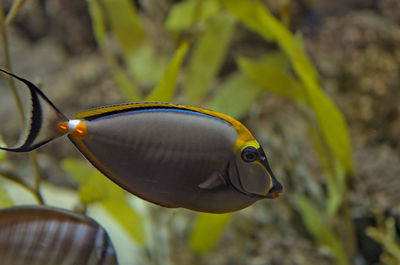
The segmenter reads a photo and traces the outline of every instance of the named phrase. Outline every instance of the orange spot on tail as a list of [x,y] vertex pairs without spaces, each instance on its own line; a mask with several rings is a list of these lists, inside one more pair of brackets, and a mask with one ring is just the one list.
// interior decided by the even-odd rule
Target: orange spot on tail
[[75,128],[72,133],[72,134],[80,139],[84,138],[87,134],[87,130],[86,125],[84,122],[80,122]]
[[62,132],[64,133],[68,133],[69,131],[69,126],[67,121],[63,122],[62,122],[58,124],[57,125],[57,129]]

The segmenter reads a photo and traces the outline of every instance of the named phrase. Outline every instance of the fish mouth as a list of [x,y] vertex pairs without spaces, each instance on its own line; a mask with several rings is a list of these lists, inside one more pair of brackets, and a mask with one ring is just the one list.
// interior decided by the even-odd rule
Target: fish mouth
[[283,192],[283,188],[282,184],[275,179],[273,180],[274,182],[273,187],[272,187],[270,191],[269,191],[267,196],[270,198],[275,198],[279,197],[279,194]]
[[261,147],[259,150],[258,150],[261,155],[263,159],[260,161],[263,166],[270,176],[272,181],[272,187],[268,192],[266,196],[268,198],[275,198],[279,197],[279,194],[283,192],[283,187],[282,185],[275,177],[268,162],[267,157]]

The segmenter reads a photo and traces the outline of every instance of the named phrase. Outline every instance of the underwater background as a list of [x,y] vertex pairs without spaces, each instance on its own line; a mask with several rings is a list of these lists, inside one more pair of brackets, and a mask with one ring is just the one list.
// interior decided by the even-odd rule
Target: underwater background
[[[70,119],[78,112],[94,107],[125,102],[156,101],[192,105],[216,110],[233,116],[248,126],[265,150],[275,175],[284,186],[284,192],[276,200],[262,200],[243,210],[230,214],[205,214],[182,209],[167,209],[143,201],[127,193],[99,173],[63,137],[29,154],[0,153],[0,208],[26,204],[45,204],[69,209],[89,215],[105,227],[113,242],[121,265],[154,264],[288,265],[293,264],[400,264],[399,224],[400,178],[400,89],[400,0],[394,0],[283,0],[279,1],[221,0],[89,0],[85,1],[71,0],[1,0],[1,37],[0,68],[8,70],[37,84]],[[8,143],[23,132],[21,118],[9,84],[5,77],[0,79],[0,130],[3,141]],[[23,101],[25,90],[16,83],[18,92]]]

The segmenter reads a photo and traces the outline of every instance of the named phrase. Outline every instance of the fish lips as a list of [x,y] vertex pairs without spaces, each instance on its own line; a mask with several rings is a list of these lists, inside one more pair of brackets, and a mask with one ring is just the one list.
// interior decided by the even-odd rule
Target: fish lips
[[283,189],[283,187],[281,183],[275,179],[275,178],[272,174],[272,179],[273,183],[272,188],[271,188],[266,196],[268,198],[275,198],[279,197],[279,194],[282,193]]

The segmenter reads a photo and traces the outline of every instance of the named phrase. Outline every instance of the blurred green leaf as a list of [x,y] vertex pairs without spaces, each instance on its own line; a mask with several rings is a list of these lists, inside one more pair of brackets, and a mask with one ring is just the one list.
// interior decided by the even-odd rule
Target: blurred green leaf
[[334,176],[328,176],[327,181],[328,197],[326,203],[326,211],[329,216],[332,217],[336,215],[343,201],[343,192],[345,188],[346,187],[341,187],[336,183],[335,178]]
[[106,32],[106,28],[101,7],[98,1],[99,0],[87,0],[88,6],[92,21],[92,26],[94,34],[94,35],[99,46],[101,47],[105,45]]
[[194,19],[197,9],[200,4],[200,1],[192,0],[189,0],[180,2],[174,4],[169,13],[165,23],[165,27],[169,30],[174,31],[186,30],[192,27],[194,23]]
[[216,91],[212,98],[207,102],[206,107],[210,109],[218,111],[229,115],[238,119],[242,118],[255,103],[259,97],[263,90],[260,86],[254,83],[251,79],[244,75],[239,73],[236,73],[229,77],[229,79],[222,84]]
[[317,242],[330,248],[334,254],[333,256],[338,264],[345,265],[350,265],[347,255],[339,239],[328,223],[324,219],[324,212],[317,209],[311,201],[305,197],[297,197],[295,202],[299,208],[299,212],[301,215],[304,224],[308,230]]
[[174,55],[166,70],[162,79],[159,83],[157,87],[153,90],[146,100],[149,101],[154,101],[167,102],[171,101],[174,93],[179,72],[183,60],[186,53],[188,49],[188,45],[187,42],[183,42],[177,50]]
[[316,86],[309,86],[307,93],[309,103],[313,109],[318,121],[321,131],[322,136],[330,148],[339,159],[343,167],[350,175],[354,175],[352,160],[350,149],[350,142],[346,123],[342,114],[328,97]]
[[225,0],[220,0],[226,8],[238,17],[247,26],[261,35],[267,40],[273,40],[278,43],[289,58],[295,71],[303,84],[306,99],[313,110],[317,119],[322,135],[330,148],[339,159],[342,165],[349,174],[353,175],[354,172],[350,150],[350,143],[346,123],[343,116],[333,103],[324,93],[321,89],[318,83],[318,75],[307,55],[304,48],[301,36],[293,36],[290,31],[281,24],[265,7],[261,2],[257,1]]
[[[260,1],[220,0],[224,6],[238,18],[242,22],[252,30],[253,30],[269,41],[276,41],[291,60],[294,68],[302,80],[305,76],[308,79],[316,81],[318,76],[312,64],[306,55],[302,42],[302,38],[293,36],[291,32],[270,13]],[[304,73],[304,76],[299,73]]]
[[248,27],[252,30],[258,33],[268,40],[272,40],[274,37],[270,31],[270,27],[265,27],[264,23],[269,23],[264,21],[266,19],[264,10],[265,8],[263,4],[258,1],[228,0],[219,0],[223,5],[227,9],[232,13],[242,22]]
[[147,37],[145,32],[141,24],[140,18],[134,5],[133,1],[127,0],[99,0],[103,6],[103,10],[107,12],[107,20],[111,27],[111,29],[118,41],[126,58],[135,53],[140,46],[147,41]]
[[123,95],[128,101],[133,102],[141,101],[142,97],[138,91],[138,89],[134,87],[134,86],[126,73],[121,67],[117,66],[116,67],[114,63],[112,63],[111,71],[112,71],[114,78],[119,86],[120,89]]
[[[309,121],[309,136],[313,144],[315,150],[320,158],[322,165],[325,169],[326,174],[327,178],[327,188],[328,194],[326,202],[326,211],[329,216],[334,216],[338,211],[343,200],[344,193],[346,192],[345,181],[345,175],[342,167],[336,157],[328,156],[326,154],[326,149],[318,131],[315,130],[311,121]],[[331,165],[335,166],[331,169]]]
[[5,190],[1,182],[0,185],[0,209],[9,207],[13,206],[13,202],[12,201],[8,194],[7,190]]
[[[268,55],[257,60],[253,60],[241,57],[238,62],[241,70],[259,85],[279,95],[295,102],[300,105],[304,105],[304,97],[303,88],[301,84],[285,69],[279,67],[279,62],[272,60]],[[281,58],[284,60],[286,58]]]
[[193,250],[202,253],[206,252],[215,245],[218,241],[221,235],[223,230],[228,222],[230,218],[230,214],[214,214],[200,213],[198,215],[191,232],[190,239],[190,244]]
[[93,175],[102,174],[97,172],[96,173],[93,169],[89,167],[88,163],[83,160],[72,158],[67,158],[63,160],[62,159],[61,165],[64,170],[73,176],[73,178],[77,181],[79,185],[86,184]]
[[118,222],[128,233],[132,239],[134,239],[137,243],[144,244],[145,242],[145,237],[144,228],[141,217],[130,207],[126,200],[122,199],[114,199],[110,198],[110,199],[102,201],[101,203],[104,207]]
[[20,9],[23,5],[25,1],[26,0],[14,0],[12,5],[7,14],[5,21],[5,25],[8,26],[12,21],[17,14]]
[[[0,150],[0,162],[2,162],[6,160],[6,155],[7,151],[3,150]],[[1,147],[5,147],[6,145],[3,140],[1,136],[0,137],[0,145]]]
[[196,45],[189,63],[184,90],[185,91],[188,104],[195,105],[199,103],[209,88],[213,79],[218,72],[221,66],[226,54],[235,23],[235,19],[230,13],[221,12],[208,21],[205,30]]
[[91,17],[93,30],[96,40],[104,55],[107,62],[111,67],[114,78],[119,86],[124,96],[130,101],[140,101],[141,97],[124,71],[119,65],[116,59],[107,44],[107,31],[106,26],[107,22],[106,20],[107,14],[105,14],[104,7],[100,4],[99,0],[87,0],[89,10]]
[[144,238],[143,225],[140,217],[129,205],[126,200],[126,192],[103,175],[94,168],[90,167],[87,162],[77,159],[67,158],[62,161],[62,167],[74,177],[79,184],[79,190],[81,201],[86,205],[94,203],[101,203],[105,208],[126,230],[132,238],[139,243],[144,243]]
[[[145,86],[154,87],[154,84],[160,80],[167,64],[167,58],[163,55],[158,53],[150,42],[142,25],[141,18],[132,1],[128,0],[98,0],[103,5],[104,17],[110,26],[110,31],[117,39],[122,51],[122,58],[125,63],[129,73],[132,74],[134,82]],[[126,98],[130,101],[141,101],[140,93],[137,89],[133,88],[133,82],[129,77],[121,68],[115,58],[112,67],[114,72],[118,69],[121,69],[115,73],[117,80]],[[115,52],[115,48],[109,47],[110,53]],[[132,95],[132,89],[136,93]]]
[[[379,228],[371,227],[367,228],[366,234],[382,245],[384,252],[382,256],[381,256],[381,260],[386,264],[400,264],[400,242],[397,236],[395,220],[391,217],[385,221],[384,227],[377,227]],[[385,258],[386,262],[382,259]]]
[[168,64],[168,58],[165,54],[161,54],[155,51],[154,47],[150,44],[140,47],[135,55],[130,57],[127,62],[127,67],[134,77],[135,81],[136,81],[142,85],[154,88],[157,82],[161,80]]
[[79,185],[79,191],[82,202],[87,205],[88,204],[99,202],[104,200],[120,198],[124,198],[124,191],[118,186],[110,180],[104,176],[98,171],[94,168],[90,167],[86,161],[70,158],[62,160],[62,167],[68,172],[72,175]]
[[175,4],[172,8],[165,23],[165,25],[168,30],[175,31],[188,30],[195,24],[199,22],[204,21],[208,19],[214,15],[219,11],[220,7],[217,1],[213,0],[201,0],[203,1],[195,0],[187,0]]

